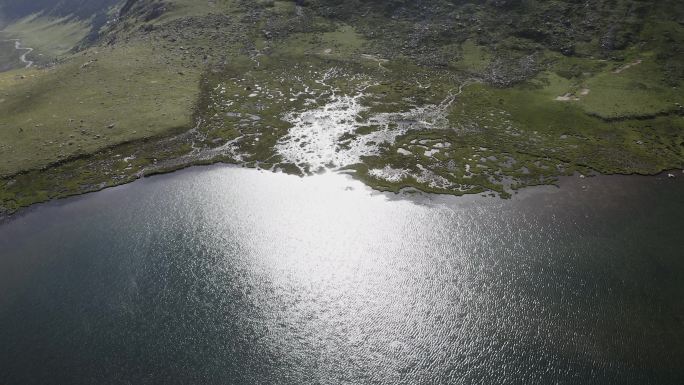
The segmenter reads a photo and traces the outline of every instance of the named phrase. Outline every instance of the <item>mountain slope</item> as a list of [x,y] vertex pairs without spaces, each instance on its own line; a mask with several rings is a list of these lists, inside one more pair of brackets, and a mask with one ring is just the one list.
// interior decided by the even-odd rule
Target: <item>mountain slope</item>
[[120,2],[120,0],[33,0],[29,1],[21,0],[2,0],[0,3],[0,9],[5,19],[14,20],[33,14],[39,13],[48,16],[56,17],[73,16],[82,19],[88,19],[95,15],[99,14]]

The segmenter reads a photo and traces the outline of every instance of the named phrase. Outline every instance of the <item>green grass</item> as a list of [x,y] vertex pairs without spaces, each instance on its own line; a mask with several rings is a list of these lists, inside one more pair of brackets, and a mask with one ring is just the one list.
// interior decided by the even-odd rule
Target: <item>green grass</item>
[[[640,120],[628,119],[616,122],[609,122],[591,115],[580,102],[561,102],[553,100],[553,95],[558,95],[560,90],[570,89],[568,81],[552,74],[547,74],[530,83],[507,89],[498,89],[477,85],[468,89],[451,114],[456,125],[465,121],[479,121],[479,127],[487,127],[486,131],[504,132],[500,128],[509,127],[515,129],[522,139],[510,138],[507,149],[560,160],[564,162],[584,165],[606,173],[625,172],[650,173],[660,171],[668,165],[681,165],[684,153],[682,127],[683,119],[679,117]],[[630,116],[635,113],[629,110]]]
[[53,162],[80,154],[89,153],[123,142],[159,135],[173,129],[190,127],[192,110],[198,91],[199,71],[166,64],[149,46],[135,45],[113,48],[102,48],[90,50],[73,58],[57,68],[22,72],[7,72],[0,75],[0,94],[4,101],[0,106],[0,158],[4,159],[0,167],[0,175],[12,174],[22,170],[38,168]]
[[462,43],[460,49],[460,55],[456,61],[452,62],[453,68],[469,72],[479,73],[484,71],[490,63],[492,59],[492,55],[483,47],[477,45],[474,41],[469,39]]
[[662,73],[659,67],[652,58],[646,57],[642,62],[619,73],[609,72],[604,72],[585,81],[586,88],[590,90],[589,94],[581,99],[580,104],[586,112],[608,119],[648,116],[664,113],[677,109],[675,103],[684,101],[684,93],[680,90],[667,85],[663,82]]

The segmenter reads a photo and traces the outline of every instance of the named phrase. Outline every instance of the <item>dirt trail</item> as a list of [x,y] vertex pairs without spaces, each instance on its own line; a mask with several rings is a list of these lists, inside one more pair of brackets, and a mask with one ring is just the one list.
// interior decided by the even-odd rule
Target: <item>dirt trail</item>
[[630,68],[638,65],[642,63],[642,60],[640,59],[637,60],[631,63],[626,64],[617,69],[614,70],[613,73],[618,74]]
[[15,40],[15,49],[20,50],[25,50],[24,54],[20,57],[21,62],[25,64],[26,64],[25,68],[30,68],[34,63],[34,62],[26,59],[27,55],[31,53],[34,49],[32,48],[27,47],[23,47],[21,46],[21,42],[19,40]]

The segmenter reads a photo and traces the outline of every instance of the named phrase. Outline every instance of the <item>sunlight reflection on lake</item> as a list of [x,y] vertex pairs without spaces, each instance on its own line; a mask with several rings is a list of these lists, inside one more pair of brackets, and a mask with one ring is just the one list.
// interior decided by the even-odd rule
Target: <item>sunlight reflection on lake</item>
[[38,207],[0,226],[0,339],[5,347],[0,356],[6,370],[0,377],[1,383],[50,382],[73,383],[89,377],[100,382],[139,382],[148,377],[171,383],[398,384],[445,383],[677,383],[684,354],[684,330],[682,326],[684,262],[680,255],[684,183],[660,178],[601,177],[563,183],[563,188],[529,189],[510,200],[416,194],[393,195],[376,192],[341,174],[329,173],[304,178],[245,169],[219,166],[193,169]]

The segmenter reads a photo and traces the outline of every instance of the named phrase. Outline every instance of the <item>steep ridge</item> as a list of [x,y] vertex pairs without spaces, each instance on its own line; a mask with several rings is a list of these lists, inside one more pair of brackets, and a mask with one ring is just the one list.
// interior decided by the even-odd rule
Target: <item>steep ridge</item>
[[100,29],[106,24],[111,7],[119,4],[122,0],[37,0],[33,1],[13,0],[0,0],[0,29],[12,37],[24,40],[28,39],[45,58],[37,58],[47,62],[77,45],[90,44],[98,39]]

